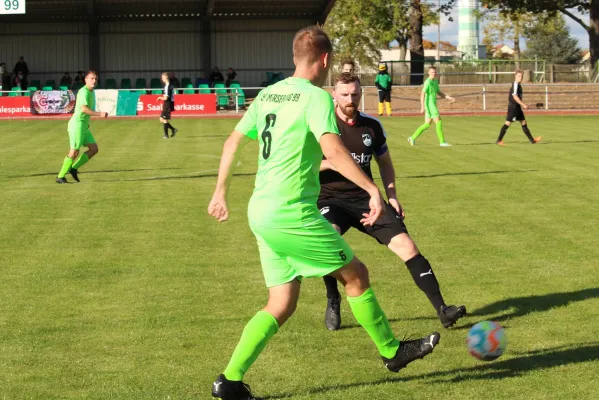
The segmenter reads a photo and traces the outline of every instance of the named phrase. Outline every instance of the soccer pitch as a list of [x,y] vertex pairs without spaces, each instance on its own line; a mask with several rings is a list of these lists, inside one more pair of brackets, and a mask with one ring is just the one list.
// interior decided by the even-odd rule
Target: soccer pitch
[[[92,120],[92,128],[100,153],[80,170],[80,184],[58,185],[53,181],[68,150],[67,121],[3,121],[0,141],[0,399],[208,399],[212,381],[224,369],[246,322],[265,304],[266,296],[255,240],[247,224],[246,207],[253,188],[258,146],[251,144],[243,152],[230,192],[231,219],[221,225],[207,215],[223,142],[236,123],[235,119],[174,119],[179,136],[165,141],[158,120]],[[506,147],[493,145],[504,117],[445,117],[444,130],[451,148],[440,148],[433,127],[411,148],[406,139],[421,123],[421,118],[382,118],[396,170],[399,197],[406,210],[406,224],[423,254],[431,261],[448,304],[465,304],[470,312],[454,329],[443,330],[424,294],[415,286],[404,264],[375,240],[353,231],[345,236],[356,253],[369,267],[373,286],[397,336],[419,336],[438,329],[442,340],[433,354],[395,375],[385,370],[375,348],[351,314],[345,298],[342,304],[342,330],[330,332],[324,328],[325,290],[321,280],[304,280],[298,311],[277,334],[245,378],[257,395],[272,399],[585,399],[598,398],[599,341],[595,336],[599,328],[599,233],[599,116],[530,116],[532,136],[544,136],[540,145],[529,145],[519,126],[514,124],[505,137]],[[509,341],[506,353],[495,362],[483,363],[466,353],[466,334],[471,324],[488,319],[502,323]]]

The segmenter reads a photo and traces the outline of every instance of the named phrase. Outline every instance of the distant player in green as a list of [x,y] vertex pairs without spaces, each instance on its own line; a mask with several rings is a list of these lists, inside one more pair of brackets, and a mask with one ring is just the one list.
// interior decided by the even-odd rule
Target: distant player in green
[[441,337],[435,332],[421,339],[398,342],[369,284],[367,267],[356,258],[347,243],[320,213],[316,205],[320,189],[319,171],[323,153],[335,169],[368,193],[370,211],[363,215],[362,224],[372,226],[381,214],[383,201],[378,188],[353,159],[339,137],[332,97],[321,88],[328,74],[333,48],[328,37],[321,28],[315,26],[300,30],[294,38],[293,52],[296,69],[293,76],[261,91],[224,145],[215,192],[208,207],[208,213],[222,222],[228,220],[227,192],[240,150],[251,139],[259,141],[259,159],[254,192],[248,206],[248,221],[258,243],[263,273],[269,292],[268,304],[249,321],[227,367],[214,383],[212,389],[212,397],[230,400],[248,400],[255,399],[247,385],[242,382],[244,375],[257,358],[271,338],[295,311],[300,291],[301,278],[332,275],[343,284],[354,316],[371,337],[389,370],[397,372],[411,362],[432,352]]
[[378,106],[378,115],[381,116],[383,115],[384,105],[386,106],[387,115],[390,116],[392,115],[391,101],[392,79],[387,70],[387,65],[384,63],[380,63],[378,68],[379,72],[375,79],[375,85],[378,90],[379,101]]
[[421,113],[425,113],[425,123],[419,127],[416,131],[408,140],[413,147],[417,138],[430,127],[431,121],[434,121],[436,125],[436,131],[441,147],[447,147],[452,146],[445,141],[445,140],[442,128],[442,123],[439,112],[437,108],[437,97],[444,98],[452,102],[456,100],[452,97],[440,91],[439,85],[436,79],[437,71],[435,67],[431,66],[428,70],[429,78],[425,81],[421,96]]
[[[85,85],[79,91],[77,95],[74,114],[69,121],[68,126],[68,130],[70,142],[70,150],[56,179],[56,182],[62,184],[68,183],[65,176],[68,172],[78,182],[80,181],[78,177],[78,169],[88,162],[98,151],[98,147],[94,138],[90,130],[90,122],[91,116],[99,116],[105,118],[108,116],[108,112],[98,112],[94,111],[95,103],[93,91],[97,83],[97,74],[93,71],[89,71],[85,76]],[[78,160],[74,162],[75,158],[79,155],[79,150],[82,146],[86,146],[89,150],[80,156]]]

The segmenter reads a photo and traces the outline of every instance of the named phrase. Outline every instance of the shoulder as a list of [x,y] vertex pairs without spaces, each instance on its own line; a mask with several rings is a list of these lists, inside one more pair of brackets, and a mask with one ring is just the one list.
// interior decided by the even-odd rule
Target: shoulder
[[358,112],[360,120],[364,126],[369,128],[373,131],[375,135],[381,135],[386,138],[386,133],[382,124],[379,119],[366,113]]

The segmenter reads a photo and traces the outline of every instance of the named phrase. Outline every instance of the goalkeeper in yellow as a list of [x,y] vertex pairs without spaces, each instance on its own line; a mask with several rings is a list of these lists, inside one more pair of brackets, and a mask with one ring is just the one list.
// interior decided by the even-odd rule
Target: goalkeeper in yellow
[[447,147],[452,146],[445,141],[445,140],[442,128],[442,123],[439,112],[437,108],[437,97],[445,98],[452,102],[456,100],[452,97],[440,91],[439,85],[436,79],[437,71],[435,67],[431,66],[428,70],[429,77],[424,84],[421,96],[421,113],[425,113],[425,123],[419,127],[413,135],[407,139],[413,147],[417,138],[430,127],[431,122],[434,121],[436,125],[436,131],[441,147]]
[[378,90],[379,99],[378,108],[378,115],[381,116],[383,115],[384,105],[386,106],[387,115],[391,116],[392,112],[391,105],[391,98],[392,80],[391,76],[387,73],[387,65],[384,63],[380,63],[378,68],[379,72],[376,77],[375,81],[375,85]]

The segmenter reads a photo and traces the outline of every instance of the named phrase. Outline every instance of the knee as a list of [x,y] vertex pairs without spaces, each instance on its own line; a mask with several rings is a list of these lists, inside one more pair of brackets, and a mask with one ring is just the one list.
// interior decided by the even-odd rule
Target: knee
[[279,326],[281,326],[292,316],[295,311],[297,307],[297,299],[289,299],[286,301],[281,301],[280,299],[276,299],[269,298],[269,301],[265,310],[275,317],[277,321]]
[[505,124],[506,127],[510,127],[511,126],[511,122],[510,121],[506,121]]
[[78,156],[79,152],[79,150],[71,149],[68,155],[69,158],[74,159]]
[[369,279],[369,272],[365,264],[355,257],[350,265],[351,267],[347,274],[344,274],[344,285],[347,291],[352,288],[357,289],[366,289],[370,286]]
[[89,157],[93,156],[97,154],[99,150],[97,146],[96,146],[92,148],[89,148]]
[[418,248],[414,242],[407,234],[403,233],[395,236],[391,241],[388,246],[391,251],[392,251],[398,256],[405,262],[412,258],[418,254]]

